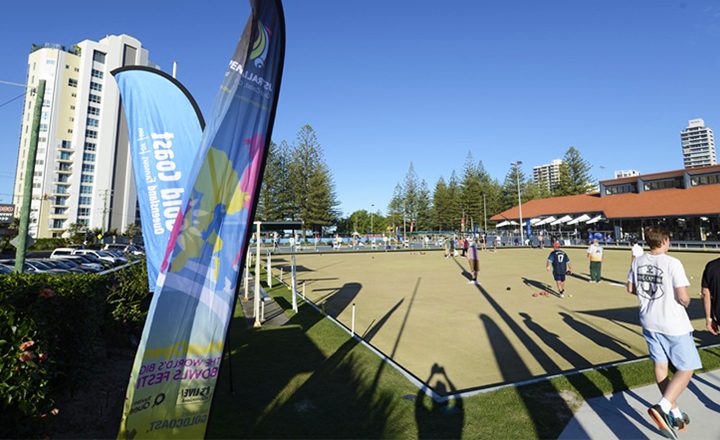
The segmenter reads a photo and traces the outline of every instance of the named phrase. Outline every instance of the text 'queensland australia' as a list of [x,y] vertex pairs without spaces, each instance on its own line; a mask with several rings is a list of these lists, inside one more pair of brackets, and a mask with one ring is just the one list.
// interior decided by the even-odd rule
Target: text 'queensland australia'
[[[148,185],[147,189],[153,227],[153,231],[157,236],[172,230],[182,202],[183,188],[179,185],[182,175],[176,164],[173,146],[174,133],[164,132],[162,133],[150,133],[149,137],[152,142],[150,149],[145,141],[141,143],[139,150],[142,160],[146,183],[151,184],[157,181],[168,182],[178,182],[178,186],[168,186],[159,190],[159,195],[157,185]],[[139,135],[145,139],[142,129]],[[154,158],[154,167],[150,162]]]

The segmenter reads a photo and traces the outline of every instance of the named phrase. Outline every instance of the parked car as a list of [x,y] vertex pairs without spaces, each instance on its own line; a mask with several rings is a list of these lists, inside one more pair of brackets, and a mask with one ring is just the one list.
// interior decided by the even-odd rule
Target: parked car
[[[23,267],[23,273],[53,273],[57,274],[62,273],[67,273],[64,271],[59,271],[55,269],[50,269],[49,267],[39,264],[34,263],[30,260],[25,260]],[[15,259],[4,259],[0,260],[0,264],[15,268]]]
[[86,271],[80,268],[79,265],[73,265],[61,259],[41,259],[40,262],[55,269],[61,269],[66,271],[70,273],[86,273]]
[[116,258],[117,262],[121,263],[122,264],[126,264],[128,261],[127,257],[121,252],[116,250],[105,250],[100,252],[105,252],[111,255]]
[[61,257],[73,255],[73,252],[77,249],[71,248],[57,248],[51,253],[50,258],[59,258]]
[[4,264],[0,264],[0,275],[10,274],[10,273],[14,272],[14,269]]
[[110,253],[106,251],[100,251],[89,249],[78,249],[73,252],[73,255],[90,255],[95,257],[101,260],[107,261],[113,264],[119,264],[123,263],[117,258]]
[[80,265],[84,269],[88,269],[93,272],[99,272],[103,271],[107,268],[99,262],[95,262],[80,255],[72,255],[70,256],[64,256],[60,259],[64,260],[72,261]]
[[34,267],[36,272],[40,273],[61,274],[65,274],[70,272],[66,270],[61,268],[56,268],[36,259],[29,259],[25,262],[32,267]]

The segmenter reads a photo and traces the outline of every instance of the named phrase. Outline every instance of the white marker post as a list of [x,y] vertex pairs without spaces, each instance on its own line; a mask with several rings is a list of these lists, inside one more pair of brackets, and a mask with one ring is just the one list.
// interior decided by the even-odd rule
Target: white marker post
[[355,335],[355,312],[356,308],[355,307],[355,303],[352,304],[352,309],[351,328],[351,336],[354,337]]
[[303,300],[307,299],[306,298],[305,293],[305,287],[306,283],[304,282],[303,281],[302,290],[302,294],[301,292]]
[[244,300],[248,302],[249,296],[249,279],[250,259],[251,253],[249,247],[248,249],[245,262],[244,283]]
[[280,272],[279,279],[282,285],[283,281],[283,267],[280,267]]
[[257,229],[256,255],[255,264],[255,279],[253,299],[254,299],[254,317],[255,319],[253,327],[258,328],[261,326],[260,315],[260,246],[260,227],[261,223],[258,221],[255,222]]
[[292,307],[294,312],[298,312],[297,300],[296,277],[296,262],[295,249],[293,246],[292,250],[293,254],[292,253],[291,274],[291,281],[292,303]]
[[271,253],[272,252],[268,251],[267,260],[267,279],[268,289],[272,288],[272,284],[271,263]]

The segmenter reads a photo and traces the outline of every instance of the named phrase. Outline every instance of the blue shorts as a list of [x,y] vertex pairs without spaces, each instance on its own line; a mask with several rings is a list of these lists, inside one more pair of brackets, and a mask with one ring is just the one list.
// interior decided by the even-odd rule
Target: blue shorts
[[700,357],[691,332],[687,334],[675,336],[650,331],[643,329],[643,334],[648,345],[650,358],[657,363],[667,364],[668,360],[677,370],[684,371],[691,371],[702,368]]
[[564,282],[566,279],[566,275],[564,272],[563,274],[555,273],[554,271],[553,276],[555,281],[557,281]]

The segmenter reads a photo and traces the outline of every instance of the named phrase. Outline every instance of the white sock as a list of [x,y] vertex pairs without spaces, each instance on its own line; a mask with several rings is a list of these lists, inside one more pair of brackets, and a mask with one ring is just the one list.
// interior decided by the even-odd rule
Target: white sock
[[664,413],[669,414],[672,407],[672,405],[668,400],[663,397],[659,403],[657,404],[660,406]]
[[680,419],[682,418],[682,413],[678,407],[675,408],[671,409],[671,413],[675,419]]

